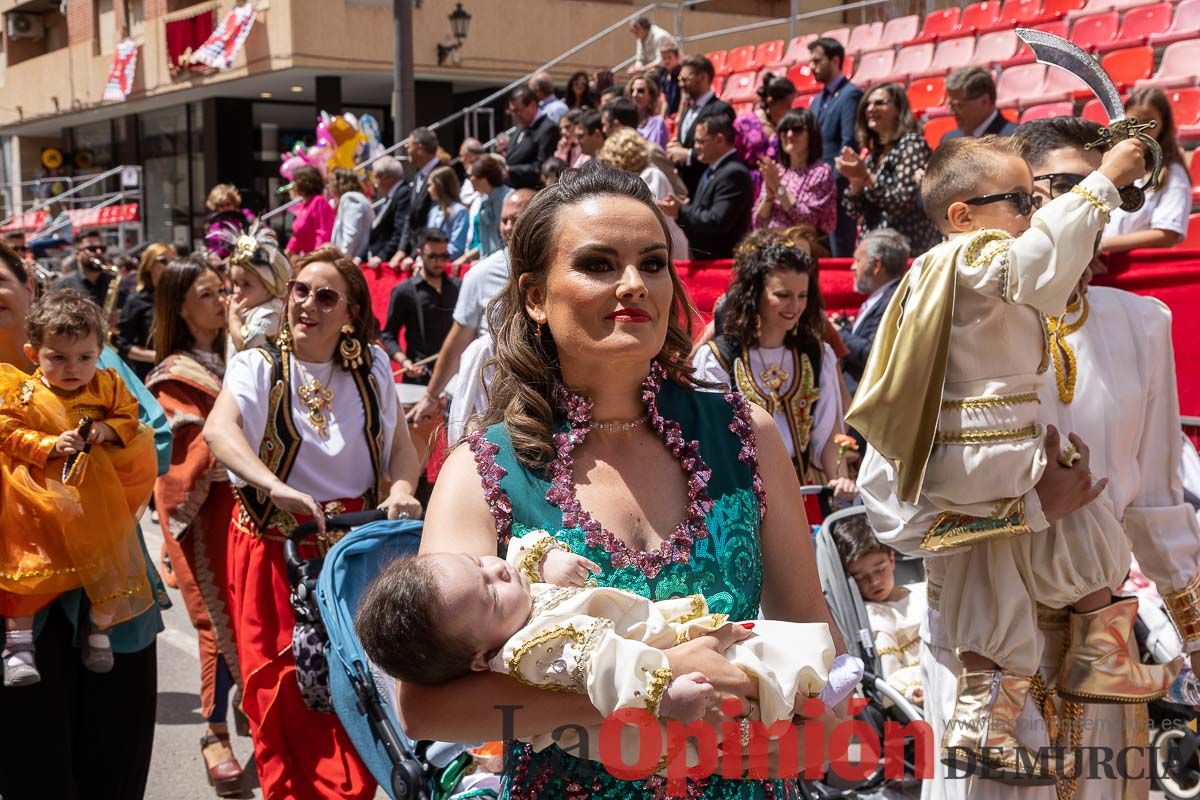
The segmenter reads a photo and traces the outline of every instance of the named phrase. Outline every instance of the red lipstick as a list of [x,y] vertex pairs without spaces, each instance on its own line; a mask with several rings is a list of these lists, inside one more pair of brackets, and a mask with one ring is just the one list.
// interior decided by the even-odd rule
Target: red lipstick
[[651,321],[649,313],[641,309],[633,308],[620,308],[608,315],[605,319],[617,321],[641,323]]

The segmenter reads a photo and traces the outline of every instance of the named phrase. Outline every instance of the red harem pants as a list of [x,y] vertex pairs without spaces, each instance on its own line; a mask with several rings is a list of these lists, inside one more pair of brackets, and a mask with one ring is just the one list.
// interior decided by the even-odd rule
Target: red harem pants
[[[241,512],[240,503],[235,506],[229,530],[229,594],[243,686],[243,709],[250,723],[259,778],[266,800],[373,799],[377,787],[335,714],[313,711],[305,705],[298,687],[291,644],[295,616],[289,602],[290,588],[283,552],[283,533],[276,527],[261,532]],[[323,554],[330,546],[311,537],[300,548],[301,558],[312,558]],[[362,498],[324,503],[328,514],[335,509],[348,512],[362,509]],[[309,520],[305,517],[296,517],[298,524]]]

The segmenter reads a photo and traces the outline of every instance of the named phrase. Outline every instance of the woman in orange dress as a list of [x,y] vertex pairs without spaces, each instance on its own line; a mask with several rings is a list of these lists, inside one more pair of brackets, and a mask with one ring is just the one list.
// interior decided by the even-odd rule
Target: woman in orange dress
[[172,260],[158,279],[155,290],[156,350],[161,361],[145,382],[165,411],[175,440],[170,468],[156,483],[155,496],[163,536],[186,608],[199,640],[201,684],[201,713],[209,724],[200,744],[209,780],[219,796],[241,796],[242,768],[230,748],[227,714],[232,690],[237,708],[239,673],[227,592],[227,531],[234,501],[226,474],[202,438],[202,426],[220,391],[223,376],[227,311],[221,294],[222,278],[214,268],[198,260]]

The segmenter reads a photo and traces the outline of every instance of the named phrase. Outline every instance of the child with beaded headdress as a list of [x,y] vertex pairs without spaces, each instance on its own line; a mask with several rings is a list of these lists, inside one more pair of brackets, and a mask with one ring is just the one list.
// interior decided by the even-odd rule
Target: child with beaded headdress
[[[1141,664],[1131,640],[1136,603],[1114,602],[1111,591],[1121,584],[1129,566],[1128,540],[1100,483],[1085,474],[1090,502],[1058,520],[1046,517],[1036,488],[1047,469],[1088,470],[1087,446],[1074,435],[1062,456],[1039,403],[1048,364],[1046,321],[1060,319],[1095,253],[1098,238],[1119,198],[1118,189],[1141,176],[1145,166],[1140,144],[1125,141],[1107,152],[1099,169],[1040,210],[1022,138],[987,136],[943,143],[930,161],[921,188],[925,211],[949,238],[917,259],[888,306],[847,421],[872,445],[864,463],[885,460],[894,501],[907,510],[922,498],[942,511],[920,543],[922,554],[945,554],[947,578],[937,607],[966,670],[958,678],[956,707],[943,740],[943,761],[954,766],[984,765],[984,775],[1007,781],[1054,782],[1056,769],[1026,750],[1029,731],[1018,723],[1041,659],[1036,606],[1070,610],[1069,637],[1056,684],[1059,697],[1085,702],[1140,704],[1163,696],[1178,667]],[[984,547],[988,558],[959,564],[956,553],[976,552]],[[1046,554],[1035,561],[1024,556],[1023,543]],[[869,514],[878,498],[864,490]],[[875,528],[886,542],[884,515]],[[1070,771],[1069,753],[1057,772]],[[973,572],[968,565],[986,562],[986,569]]]
[[228,237],[230,253],[227,260],[233,291],[228,307],[228,358],[243,350],[259,346],[274,339],[279,334],[286,293],[291,270],[290,264],[280,249],[272,230],[256,222],[247,233],[234,233]]

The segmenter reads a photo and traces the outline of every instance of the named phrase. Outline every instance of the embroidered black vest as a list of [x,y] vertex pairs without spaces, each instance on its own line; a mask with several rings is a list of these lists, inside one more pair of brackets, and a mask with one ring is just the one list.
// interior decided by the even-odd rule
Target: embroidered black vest
[[[796,462],[802,471],[807,469],[811,460],[809,449],[814,410],[820,395],[819,384],[824,344],[819,340],[807,339],[791,345],[795,374],[789,387],[780,397],[793,442]],[[730,377],[731,388],[741,391],[751,402],[768,409],[770,405],[766,396],[754,381],[746,349],[735,339],[722,335],[713,339],[708,345],[722,367]]]
[[[257,348],[271,366],[272,379],[268,399],[268,414],[258,457],[281,481],[286,482],[298,455],[302,439],[292,416],[291,391],[292,360],[272,342]],[[368,505],[375,506],[382,474],[383,435],[379,394],[373,376],[363,370],[351,370],[351,374],[363,405],[366,437],[375,481],[365,498]],[[276,509],[268,493],[249,485],[234,488],[242,506],[258,530],[262,531],[271,527]]]

